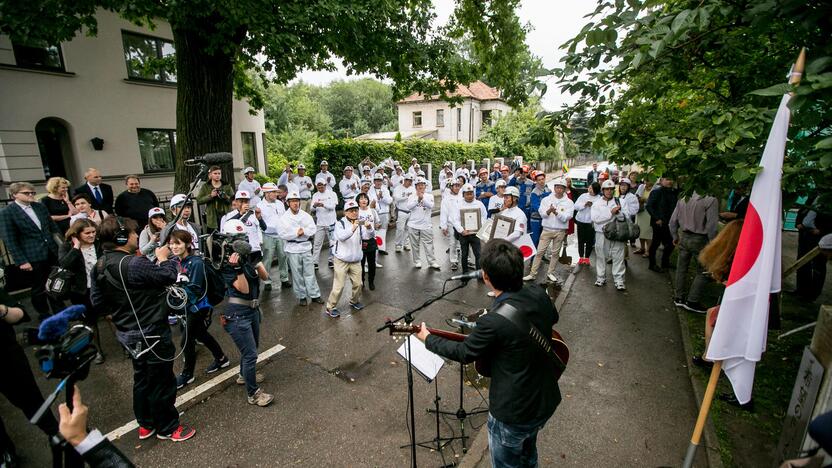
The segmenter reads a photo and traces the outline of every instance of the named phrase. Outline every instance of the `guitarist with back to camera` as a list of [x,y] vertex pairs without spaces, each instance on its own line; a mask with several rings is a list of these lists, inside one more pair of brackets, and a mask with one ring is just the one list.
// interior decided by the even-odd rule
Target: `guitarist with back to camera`
[[490,410],[488,418],[489,445],[493,467],[537,467],[536,436],[552,415],[561,400],[557,379],[563,368],[532,336],[535,332],[548,337],[559,315],[545,290],[534,284],[524,287],[523,278],[524,264],[522,254],[516,246],[504,240],[492,240],[484,246],[481,261],[484,282],[495,292],[495,299],[488,313],[478,318],[476,328],[461,342],[450,341],[429,332],[424,322],[416,337],[425,342],[427,349],[449,359],[466,363],[485,358],[490,362],[491,383],[489,390]]

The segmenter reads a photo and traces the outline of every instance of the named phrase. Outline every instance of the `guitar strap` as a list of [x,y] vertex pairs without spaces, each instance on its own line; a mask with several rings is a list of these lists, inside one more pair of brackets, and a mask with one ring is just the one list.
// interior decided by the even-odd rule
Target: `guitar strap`
[[491,312],[502,316],[512,323],[522,332],[529,335],[532,340],[553,362],[558,369],[562,371],[565,369],[565,365],[554,351],[550,343],[550,338],[542,333],[530,322],[521,316],[518,309],[504,301],[498,305],[496,309]]

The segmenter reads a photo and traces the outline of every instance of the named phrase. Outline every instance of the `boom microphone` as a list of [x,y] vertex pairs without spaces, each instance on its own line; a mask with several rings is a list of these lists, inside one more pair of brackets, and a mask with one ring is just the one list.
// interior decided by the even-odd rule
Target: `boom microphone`
[[38,332],[38,339],[45,342],[53,342],[62,337],[69,327],[69,322],[81,318],[87,310],[84,305],[73,305],[66,308],[60,312],[48,318],[41,323]]
[[216,165],[233,162],[233,158],[231,153],[225,152],[219,152],[217,153],[208,153],[202,156],[187,160],[185,162],[186,165],[200,164],[211,165]]
[[482,270],[480,269],[458,275],[452,276],[449,280],[460,280],[481,279],[482,277]]
[[250,244],[244,240],[236,240],[232,242],[232,247],[234,252],[238,253],[241,257],[245,257],[251,254],[252,249]]

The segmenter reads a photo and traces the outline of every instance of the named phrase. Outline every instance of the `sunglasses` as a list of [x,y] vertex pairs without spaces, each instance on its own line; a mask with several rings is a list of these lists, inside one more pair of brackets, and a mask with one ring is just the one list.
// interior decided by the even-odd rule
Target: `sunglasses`
[[20,191],[22,192],[17,192],[24,195],[34,196],[38,192],[33,191]]

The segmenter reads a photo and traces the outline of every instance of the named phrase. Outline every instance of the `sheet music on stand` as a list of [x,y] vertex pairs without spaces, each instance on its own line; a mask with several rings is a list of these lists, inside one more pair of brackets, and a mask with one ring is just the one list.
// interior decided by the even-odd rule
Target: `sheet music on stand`
[[[411,335],[406,338],[411,342],[412,359],[411,361],[414,369],[418,371],[429,383],[434,380],[445,363],[442,357],[428,350],[423,342]],[[404,342],[397,350],[398,354],[407,360],[407,342]]]

